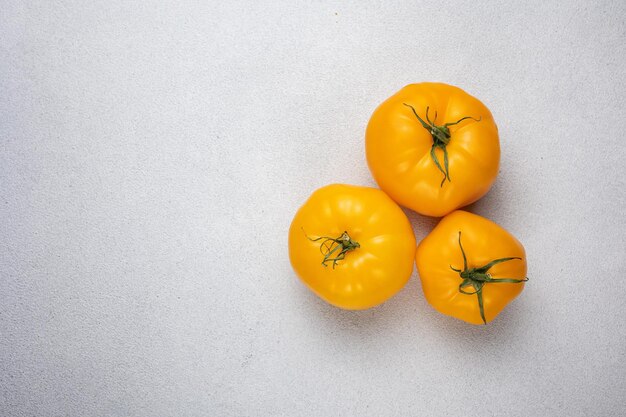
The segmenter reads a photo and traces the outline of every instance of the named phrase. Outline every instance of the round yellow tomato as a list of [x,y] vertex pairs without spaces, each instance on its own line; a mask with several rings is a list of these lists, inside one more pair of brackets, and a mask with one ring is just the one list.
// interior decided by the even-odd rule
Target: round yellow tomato
[[489,220],[477,215],[460,210],[447,215],[419,245],[416,254],[416,263],[426,299],[439,312],[473,324],[485,324],[493,319],[523,290],[526,279],[527,267],[524,248],[520,242],[500,226]]
[[366,130],[366,154],[369,167],[380,188],[398,203],[419,213],[430,216],[442,216],[477,200],[488,192],[495,180],[498,172],[500,154],[498,131],[491,112],[479,100],[456,87],[440,83],[421,83],[408,85],[380,105],[372,115]]
[[416,243],[411,225],[401,208],[382,191],[373,188],[336,184],[317,189],[297,212],[292,222],[289,233],[289,254],[291,263],[299,278],[317,295],[332,305],[346,309],[365,309],[382,303],[399,291],[409,279],[412,272]]

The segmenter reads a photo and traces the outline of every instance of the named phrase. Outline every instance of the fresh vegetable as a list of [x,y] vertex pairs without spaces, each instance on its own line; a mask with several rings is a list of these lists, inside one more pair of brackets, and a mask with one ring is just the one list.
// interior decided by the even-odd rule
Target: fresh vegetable
[[507,304],[520,294],[523,289],[527,270],[526,257],[523,245],[504,229],[493,222],[480,216],[460,210],[447,215],[419,245],[416,252],[416,263],[426,300],[439,312],[473,324],[485,324],[495,318]]
[[315,191],[294,216],[289,232],[289,254],[292,266],[302,281],[314,292],[329,303],[345,309],[365,309],[379,304],[390,298],[404,286],[412,274],[416,243],[411,225],[401,208],[383,192],[372,188],[346,185],[329,185]]
[[477,200],[489,191],[498,173],[500,153],[498,130],[491,113],[480,101],[457,87],[440,83],[421,83],[408,85],[380,105],[372,115],[366,130],[366,156],[371,171],[379,186],[393,199],[400,204],[422,214],[432,216],[442,216]]

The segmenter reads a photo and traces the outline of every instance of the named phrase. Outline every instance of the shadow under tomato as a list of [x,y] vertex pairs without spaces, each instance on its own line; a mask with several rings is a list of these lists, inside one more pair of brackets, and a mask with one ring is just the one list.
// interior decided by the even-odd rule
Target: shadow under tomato
[[424,216],[412,211],[408,209],[402,208],[410,221],[415,235],[416,241],[418,245],[434,228],[439,222],[440,218]]
[[349,345],[355,343],[360,343],[366,340],[373,343],[377,339],[388,340],[393,338],[393,334],[411,326],[411,322],[415,319],[415,296],[417,292],[416,274],[414,270],[410,279],[403,289],[399,291],[396,295],[382,304],[366,310],[346,310],[330,305],[310,291],[304,284],[300,285],[301,289],[294,295],[300,299],[300,307],[302,314],[314,321],[325,330],[324,333],[336,338],[338,343]]
[[460,349],[475,352],[497,349],[510,349],[518,343],[522,344],[527,336],[527,331],[532,325],[525,322],[528,317],[524,314],[525,304],[523,297],[513,301],[492,321],[484,325],[474,325],[440,313],[430,306],[425,299],[420,285],[419,292],[419,312],[424,318],[424,330],[427,334],[431,334],[435,337],[446,340],[446,346],[456,346]]

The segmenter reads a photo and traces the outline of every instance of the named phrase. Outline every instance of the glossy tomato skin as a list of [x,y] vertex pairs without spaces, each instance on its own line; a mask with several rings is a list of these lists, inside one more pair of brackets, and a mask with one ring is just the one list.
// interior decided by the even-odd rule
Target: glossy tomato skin
[[[366,154],[369,167],[379,186],[393,199],[400,204],[424,215],[440,217],[477,200],[489,191],[498,173],[500,154],[498,130],[492,115],[486,106],[474,97],[457,87],[440,83],[409,84],[384,102],[374,112],[366,129]],[[409,107],[404,104],[411,105],[422,119],[426,121],[426,108],[428,107],[431,121],[437,112],[436,125],[451,123],[468,116],[481,121],[468,119],[449,127],[450,137],[447,147],[450,181],[446,180],[442,183],[443,174],[438,168],[430,154],[434,137],[420,123]],[[436,147],[435,152],[442,167],[444,159],[443,150]]]
[[[476,295],[461,294],[458,289],[463,279],[451,267],[463,269],[463,258],[459,245],[459,231],[460,233],[469,268],[483,266],[496,258],[517,257],[521,258],[497,264],[488,271],[495,278],[513,278],[522,279],[526,277],[527,267],[525,250],[521,243],[503,228],[486,218],[467,212],[459,210],[444,217],[428,236],[419,243],[416,253],[416,263],[425,297],[432,306],[440,312],[472,324],[483,324]],[[491,321],[503,310],[505,306],[522,292],[525,283],[487,283],[482,290],[485,316],[487,322]]]
[[[382,191],[368,187],[334,184],[316,190],[297,212],[291,224],[289,232],[289,254],[291,263],[299,278],[315,293],[327,302],[340,308],[353,310],[370,308],[386,301],[401,289],[412,274],[416,243],[411,225],[401,208]],[[359,247],[346,253],[344,259],[338,261],[334,267],[332,261],[322,265],[324,255],[320,250],[321,240],[311,241],[323,236],[336,238],[348,232],[351,239],[359,243]]]

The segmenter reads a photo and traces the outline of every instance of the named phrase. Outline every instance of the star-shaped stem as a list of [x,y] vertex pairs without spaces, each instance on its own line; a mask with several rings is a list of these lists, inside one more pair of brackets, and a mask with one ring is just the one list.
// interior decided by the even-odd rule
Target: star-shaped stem
[[[478,299],[478,303],[481,317],[485,325],[486,323],[483,301],[482,291],[484,286],[489,283],[520,283],[528,281],[527,276],[521,279],[517,278],[495,278],[488,272],[490,268],[500,263],[516,260],[522,260],[518,257],[508,257],[496,259],[480,267],[468,268],[466,255],[461,242],[461,231],[458,232],[458,242],[463,258],[463,270],[455,268],[450,265],[451,270],[459,273],[462,281],[459,285],[459,290],[462,294],[471,295],[476,294]],[[466,291],[465,287],[473,287],[474,291]]]
[[[413,106],[403,103],[407,107],[409,107],[424,129],[425,129],[432,135],[433,143],[430,151],[430,155],[437,168],[442,172],[443,178],[440,186],[443,187],[446,179],[451,182],[449,171],[449,162],[447,146],[451,139],[451,135],[449,127],[460,123],[465,120],[470,119],[479,122],[481,118],[476,119],[476,118],[469,116],[464,117],[454,122],[446,123],[442,125],[436,125],[437,111],[432,122],[429,117],[429,107],[426,107],[426,122],[421,118]],[[443,150],[443,168],[436,154],[436,148]]]

